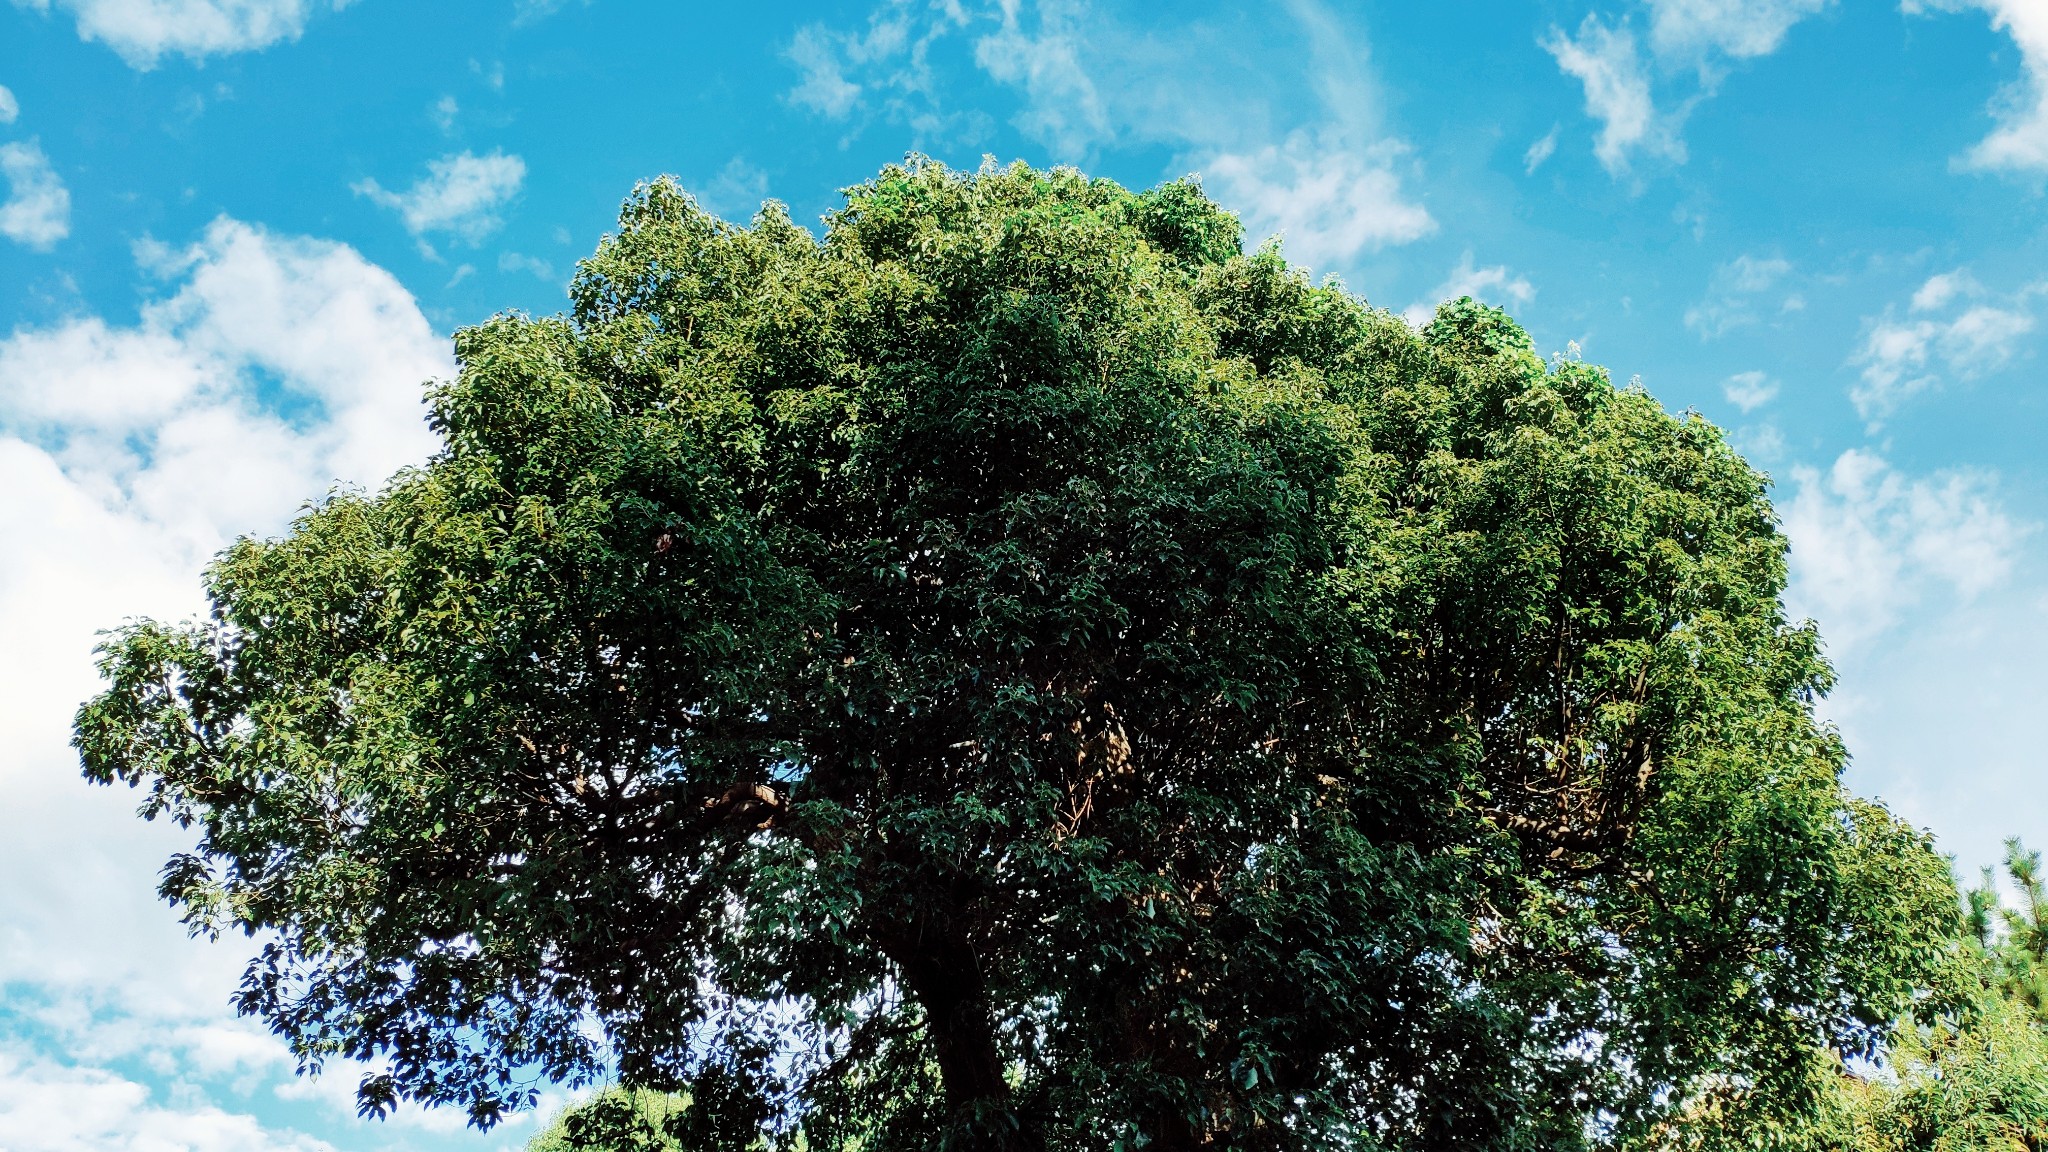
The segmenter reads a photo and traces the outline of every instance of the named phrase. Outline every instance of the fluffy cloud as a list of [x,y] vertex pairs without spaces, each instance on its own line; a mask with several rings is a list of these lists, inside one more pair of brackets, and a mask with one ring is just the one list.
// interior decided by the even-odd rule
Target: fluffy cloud
[[521,157],[496,151],[481,157],[465,151],[428,162],[428,174],[402,193],[388,191],[372,178],[353,185],[352,190],[384,207],[397,211],[406,227],[424,245],[427,234],[445,233],[474,246],[503,224],[499,212],[520,190],[527,170]]
[[1594,152],[1609,174],[1621,175],[1629,171],[1631,156],[1638,153],[1683,163],[1686,151],[1671,117],[1659,114],[1653,103],[1649,73],[1634,36],[1626,26],[1608,26],[1595,15],[1587,15],[1574,37],[1555,27],[1540,43],[1566,74],[1579,80],[1584,89],[1586,113],[1603,124]]
[[[1760,317],[1761,297],[1776,288],[1793,269],[1789,261],[1775,256],[1762,257],[1745,254],[1717,268],[1711,276],[1706,297],[1685,312],[1684,323],[1705,338],[1719,337],[1732,330],[1757,323]],[[1795,294],[1786,296],[1775,306],[1778,313],[1797,311],[1805,305],[1803,299]]]
[[0,125],[11,124],[19,117],[19,104],[13,93],[5,85],[0,85]]
[[785,53],[801,77],[787,98],[831,119],[845,119],[863,107],[909,126],[922,136],[941,132],[956,120],[940,107],[930,59],[940,41],[973,27],[984,29],[972,42],[973,64],[997,82],[1022,90],[1026,102],[1012,122],[1024,133],[1053,149],[1059,160],[1078,161],[1092,146],[1113,137],[1117,132],[1089,66],[1083,61],[1086,33],[1082,25],[1092,12],[1075,0],[957,0],[883,0],[870,13],[865,29],[846,33],[815,24],[799,29]]
[[2022,338],[2035,328],[2028,290],[2006,299],[1992,298],[1964,269],[1930,278],[1914,293],[1903,317],[1894,308],[1866,322],[1865,339],[1852,361],[1862,366],[1860,381],[1850,394],[1860,413],[1867,420],[1879,420],[1895,411],[1907,398],[1940,384],[1945,375],[1967,380],[2002,368],[2015,356]]
[[1513,275],[1505,265],[1475,267],[1472,253],[1468,251],[1442,284],[1404,310],[1403,316],[1417,327],[1427,324],[1439,303],[1467,296],[1498,305],[1523,306],[1534,300],[1536,289],[1526,278]]
[[33,248],[47,249],[69,234],[70,193],[35,140],[0,145],[0,176],[5,176],[11,194],[0,206],[0,234]]
[[[178,619],[199,609],[199,569],[237,534],[277,531],[300,505],[340,481],[372,484],[433,450],[420,402],[423,382],[453,371],[447,350],[398,281],[344,245],[282,236],[223,218],[187,248],[146,245],[138,255],[164,288],[131,325],[84,316],[0,338],[0,591],[0,728],[10,752],[0,760],[0,873],[14,879],[0,893],[0,984],[9,990],[0,1053],[39,1043],[64,1053],[68,1063],[134,1061],[183,1080],[277,1074],[286,1066],[278,1043],[227,1009],[241,957],[233,945],[192,943],[154,896],[156,869],[184,834],[133,819],[131,794],[84,785],[67,741],[70,713],[97,685],[90,655],[96,631],[136,614]],[[297,1147],[206,1106],[165,1112],[105,1072],[39,1065],[25,1055],[0,1074],[0,1148],[223,1149]]]
[[1849,650],[1896,624],[1908,610],[1936,593],[1965,602],[2005,582],[2012,570],[2015,553],[2027,529],[2007,514],[1996,500],[1989,477],[1969,472],[1949,472],[1916,479],[1903,475],[1874,453],[1851,449],[1824,473],[1809,467],[1793,469],[1794,498],[1780,507],[1791,546],[1792,583],[1787,599],[1795,614],[1817,619],[1834,650]]
[[1208,160],[1203,170],[1213,194],[1242,217],[1253,236],[1284,234],[1289,255],[1313,265],[1346,260],[1362,251],[1413,240],[1433,232],[1437,225],[1426,209],[1404,198],[1391,164],[1400,151],[1390,144],[1361,153],[1341,147],[1324,147],[1305,134],[1296,134],[1283,146],[1242,153],[1221,153]]
[[2021,53],[2024,76],[2000,97],[1999,127],[1962,158],[1968,166],[1989,170],[2048,171],[2048,7],[2037,0],[1904,0],[1902,7],[1911,14],[1934,10],[1957,11],[1978,7],[1989,15],[1994,28],[2010,36]]
[[1531,144],[1524,155],[1525,173],[1533,175],[1535,171],[1548,161],[1555,152],[1561,127],[1554,125],[1548,133]]
[[18,1152],[333,1152],[329,1144],[296,1134],[270,1131],[250,1116],[226,1112],[214,1106],[164,1107],[153,1102],[145,1086],[101,1070],[73,1068],[0,1053],[0,1148]]
[[1722,384],[1723,396],[1743,413],[1747,414],[1767,404],[1776,397],[1779,391],[1779,384],[1761,371],[1753,370],[1729,376]]
[[501,272],[526,272],[545,281],[552,281],[556,275],[552,263],[544,259],[512,251],[507,251],[500,254],[498,261],[498,267]]
[[[350,0],[332,0],[331,6],[318,0],[55,0],[56,6],[74,14],[81,39],[105,43],[133,67],[149,70],[165,55],[183,55],[196,61],[212,55],[264,48],[300,36],[313,13],[325,7],[343,8]],[[53,0],[15,0],[16,5],[47,12]]]
[[1650,35],[1652,47],[1660,57],[1704,59],[1714,51],[1738,59],[1760,57],[1776,51],[1792,25],[1825,9],[1832,0],[1648,0],[1651,11]]

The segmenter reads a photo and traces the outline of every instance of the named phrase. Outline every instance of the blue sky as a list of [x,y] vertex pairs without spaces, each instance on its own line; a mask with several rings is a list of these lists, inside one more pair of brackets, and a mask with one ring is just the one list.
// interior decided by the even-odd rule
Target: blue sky
[[418,421],[420,382],[450,372],[449,333],[499,310],[557,311],[567,278],[636,181],[669,172],[734,221],[771,196],[814,221],[845,187],[913,149],[963,167],[985,156],[1077,165],[1136,187],[1194,172],[1249,228],[1381,306],[1415,315],[1466,291],[1511,308],[1547,351],[1581,353],[1718,422],[1773,480],[1794,556],[1793,610],[1820,620],[1842,680],[1825,710],[1851,744],[1851,781],[1930,829],[1972,874],[2014,833],[2048,847],[2048,471],[2036,446],[2048,428],[2043,321],[2048,315],[2048,0],[1621,0],[1135,5],[1102,0],[896,0],[780,5],[633,4],[619,0],[4,0],[0,5],[0,752],[0,1143],[8,1151],[515,1148],[531,1129],[465,1134],[458,1118],[410,1113],[380,1125],[352,1118],[350,1071],[300,1082],[276,1042],[225,1007],[243,951],[189,941],[149,894],[177,834],[132,819],[132,796],[84,787],[64,742],[70,709],[92,688],[92,633],[133,614],[179,616],[196,609],[198,567],[235,534],[276,531],[299,503],[338,480],[369,484],[433,448]]

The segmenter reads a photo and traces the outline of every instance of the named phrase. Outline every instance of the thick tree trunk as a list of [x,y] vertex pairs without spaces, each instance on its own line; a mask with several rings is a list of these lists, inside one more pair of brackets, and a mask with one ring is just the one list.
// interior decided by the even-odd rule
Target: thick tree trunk
[[924,1010],[935,1059],[939,1065],[956,1148],[1025,1152],[1043,1146],[1034,1125],[1016,1114],[996,1039],[985,983],[970,947],[962,942],[905,941],[901,947],[888,950],[901,970],[906,985]]

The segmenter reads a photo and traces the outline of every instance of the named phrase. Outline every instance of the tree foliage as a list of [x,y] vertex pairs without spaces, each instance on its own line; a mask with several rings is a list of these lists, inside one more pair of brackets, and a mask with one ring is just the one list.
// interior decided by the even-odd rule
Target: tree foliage
[[1994,869],[1985,867],[1980,885],[1965,894],[1969,936],[1980,951],[1991,990],[2021,1007],[2043,1026],[2048,1026],[2048,874],[2044,874],[2040,853],[2028,851],[2017,837],[2006,842],[2005,873],[2017,896],[2017,906],[2007,907],[1999,898]]
[[2048,899],[2038,853],[2027,852],[2017,839],[2008,841],[2005,872],[2019,900],[2015,908],[2002,904],[1991,869],[1986,867],[1981,885],[1964,894],[1971,958],[1979,985],[1975,999],[1933,1019],[1903,1021],[1889,1052],[1887,1066],[1875,1075],[1840,1077],[1838,1092],[1815,1129],[1813,1148],[1827,1152],[2029,1152],[2048,1146],[2048,1005],[2042,996],[2048,985]]
[[574,282],[567,316],[502,315],[457,334],[460,375],[430,393],[441,453],[374,494],[332,493],[278,539],[240,541],[209,570],[207,620],[125,627],[105,644],[106,691],[77,717],[87,775],[143,787],[146,812],[197,828],[199,849],[168,864],[161,889],[202,931],[247,930],[266,940],[238,998],[313,1063],[338,1054],[384,1062],[362,1105],[455,1104],[486,1126],[547,1081],[603,1077],[687,1095],[700,1147],[1572,1148],[1646,1143],[1683,1110],[1731,1100],[1758,1125],[1819,1106],[1822,1052],[1867,1053],[1947,952],[1954,890],[1924,838],[1839,787],[1844,750],[1811,709],[1831,680],[1814,629],[1784,619],[1785,552],[1764,484],[1712,427],[1571,358],[1545,363],[1506,314],[1464,299],[1420,330],[1258,249],[1189,181],[1137,193],[1068,170],[956,172],[918,160],[854,188],[817,238],[768,204],[747,229],[716,221],[668,181],[640,187]]
[[2030,1152],[2048,1145],[2048,1034],[2024,1006],[2004,997],[1990,996],[1961,1019],[1902,1028],[1883,1077],[1844,1079],[1834,1128],[1841,1133],[1827,1145],[1831,1152]]

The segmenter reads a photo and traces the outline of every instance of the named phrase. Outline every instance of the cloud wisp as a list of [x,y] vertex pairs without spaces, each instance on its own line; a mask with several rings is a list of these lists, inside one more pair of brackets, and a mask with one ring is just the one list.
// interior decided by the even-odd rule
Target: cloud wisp
[[1362,152],[1321,145],[1311,133],[1296,133],[1284,144],[1246,153],[1222,152],[1207,158],[1203,173],[1214,197],[1241,216],[1251,237],[1281,236],[1291,257],[1319,267],[1348,260],[1362,251],[1405,243],[1433,233],[1438,226],[1426,209],[1404,197],[1394,163],[1404,150],[1393,142]]
[[1556,60],[1562,72],[1578,80],[1584,88],[1586,114],[1602,124],[1595,145],[1595,155],[1611,175],[1622,176],[1630,172],[1632,158],[1639,154],[1683,163],[1687,155],[1674,118],[1658,111],[1653,102],[1649,72],[1633,33],[1624,25],[1612,27],[1590,13],[1573,36],[1554,28],[1540,43]]
[[[1631,176],[1638,158],[1684,164],[1688,156],[1681,129],[1695,106],[1716,92],[1733,63],[1777,52],[1794,25],[1825,10],[1833,0],[1641,0],[1648,17],[1647,49],[1637,38],[1628,17],[1608,18],[1589,12],[1572,35],[1555,26],[1538,42],[1557,62],[1561,71],[1584,87],[1586,115],[1602,124],[1593,149],[1602,166],[1616,179]],[[1676,105],[1659,108],[1658,86],[1676,86],[1688,93]]]
[[164,1106],[153,1101],[148,1087],[103,1070],[72,1067],[0,1053],[0,1146],[12,1152],[78,1152],[88,1148],[104,1152],[147,1152],[171,1148],[196,1152],[334,1152],[328,1143],[296,1134],[269,1130],[248,1114],[231,1113],[209,1103],[190,1107]]
[[0,145],[0,177],[4,177],[9,188],[9,196],[0,206],[0,234],[31,248],[47,250],[70,233],[70,193],[36,140]]
[[[515,0],[513,26],[522,27],[542,21],[568,6],[572,0]],[[592,0],[580,0],[581,4],[587,7]]]
[[1765,56],[1776,52],[1793,26],[1827,8],[1833,0],[1647,0],[1650,11],[1650,41],[1658,57],[1712,68],[1715,55],[1741,60]]
[[1745,415],[1773,401],[1780,390],[1778,383],[1761,370],[1753,370],[1731,375],[1722,383],[1722,391],[1725,398]]
[[975,118],[941,107],[935,73],[945,41],[966,41],[969,66],[1021,98],[1010,123],[1060,162],[1081,162],[1106,145],[1158,145],[1173,150],[1176,163],[1202,175],[1222,203],[1241,214],[1253,242],[1282,234],[1291,255],[1324,268],[1381,247],[1406,243],[1435,231],[1437,222],[1403,187],[1412,165],[1406,145],[1379,126],[1367,55],[1352,30],[1315,0],[1296,0],[1283,6],[1311,62],[1303,86],[1314,106],[1283,113],[1271,106],[1271,94],[1242,85],[1255,68],[1221,67],[1214,75],[1188,76],[1188,61],[1230,59],[1237,48],[1226,31],[1197,22],[1136,27],[1078,0],[882,0],[859,31],[837,31],[815,24],[799,30],[784,53],[799,73],[787,99],[823,117],[853,123],[877,115],[925,134],[952,131]]
[[1894,413],[1909,398],[1939,386],[1945,379],[1970,380],[2004,368],[2019,353],[2022,340],[2037,327],[2031,298],[2043,289],[2039,285],[2004,298],[1991,294],[1964,269],[1928,278],[1913,294],[1903,315],[1894,306],[1867,320],[1863,341],[1851,361],[1861,368],[1859,381],[1850,396],[1864,420],[1878,422]]
[[1853,649],[1897,624],[1909,610],[1936,596],[1963,604],[2004,583],[2010,577],[2018,548],[2030,529],[2003,509],[1990,476],[1972,471],[1949,471],[1918,479],[1900,473],[1878,454],[1859,449],[1844,452],[1825,473],[1811,467],[1793,468],[1794,499],[1780,507],[1791,546],[1792,583],[1786,597],[1795,614],[1817,619],[1833,650]]
[[423,250],[431,254],[426,237],[439,233],[475,247],[502,225],[501,210],[520,192],[527,171],[523,159],[497,150],[480,157],[467,151],[429,161],[427,174],[403,192],[388,191],[372,178],[351,185],[354,192],[398,213],[407,230],[420,242]]
[[[1685,311],[1684,323],[1704,340],[1723,336],[1734,330],[1758,324],[1766,314],[1782,315],[1803,310],[1805,299],[1794,291],[1777,298],[1775,290],[1793,271],[1793,265],[1781,256],[1759,256],[1746,253],[1717,267],[1711,275],[1705,297]],[[1774,306],[1767,303],[1766,295],[1776,298]]]
[[8,185],[8,199],[0,204],[0,234],[15,243],[45,250],[72,233],[72,191],[66,188],[37,141],[0,142],[0,173]]
[[906,0],[884,0],[870,14],[865,29],[848,32],[813,23],[798,29],[783,55],[800,72],[800,81],[786,96],[790,102],[833,120],[847,120],[859,113],[878,114],[911,127],[914,133],[925,137],[942,131],[949,119],[939,106],[930,60],[932,47],[971,23],[968,11],[956,0],[927,4]]
[[[348,0],[143,0],[54,0],[54,5],[75,17],[80,39],[104,43],[132,67],[142,70],[152,69],[167,55],[181,55],[197,62],[211,56],[260,49],[299,37],[316,11],[346,7]],[[15,0],[16,6],[47,13],[53,0]]]
[[992,78],[1026,93],[1026,107],[1013,121],[1020,130],[1066,156],[1081,157],[1097,143],[1116,135],[1110,114],[1089,67],[1083,62],[1083,6],[1070,0],[1037,0],[1035,26],[1027,29],[1024,0],[1000,0],[1000,27],[975,42],[974,61]]
[[1405,309],[1403,315],[1411,325],[1420,328],[1428,323],[1441,303],[1467,296],[1498,306],[1525,306],[1535,298],[1536,290],[1528,279],[1514,274],[1504,265],[1476,267],[1472,252],[1468,250],[1444,282]]

